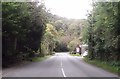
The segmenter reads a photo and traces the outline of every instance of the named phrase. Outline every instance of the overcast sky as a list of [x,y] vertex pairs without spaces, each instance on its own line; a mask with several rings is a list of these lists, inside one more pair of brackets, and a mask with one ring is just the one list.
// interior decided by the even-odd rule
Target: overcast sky
[[92,8],[90,4],[90,0],[45,0],[45,5],[47,9],[50,9],[50,11],[53,15],[54,14],[64,17],[71,19],[71,18],[74,19],[85,19],[87,14],[87,9],[89,12]]

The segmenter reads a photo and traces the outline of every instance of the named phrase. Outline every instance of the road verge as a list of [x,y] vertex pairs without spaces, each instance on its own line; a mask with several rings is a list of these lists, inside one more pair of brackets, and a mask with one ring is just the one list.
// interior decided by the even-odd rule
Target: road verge
[[40,57],[35,57],[31,59],[31,61],[36,62],[42,61],[50,57],[52,55],[46,55],[48,56]]
[[115,65],[117,66],[110,64],[113,62],[108,62],[96,60],[89,60],[89,59],[85,57],[85,58],[82,59],[87,63],[91,64],[104,69],[115,74],[116,74],[120,76],[120,66],[119,65]]

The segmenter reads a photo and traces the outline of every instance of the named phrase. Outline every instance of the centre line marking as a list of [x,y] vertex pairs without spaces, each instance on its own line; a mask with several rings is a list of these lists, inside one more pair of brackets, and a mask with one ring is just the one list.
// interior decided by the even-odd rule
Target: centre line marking
[[61,70],[64,78],[65,77],[66,77],[63,67],[62,60],[61,58]]
[[64,77],[66,77],[65,73],[63,69],[64,68],[61,68],[63,76]]
[[62,66],[62,60],[61,62],[61,68]]

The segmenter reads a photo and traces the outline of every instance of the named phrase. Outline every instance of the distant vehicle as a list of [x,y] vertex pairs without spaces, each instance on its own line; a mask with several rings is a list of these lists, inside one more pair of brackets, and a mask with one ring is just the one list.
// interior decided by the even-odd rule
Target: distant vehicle
[[82,55],[82,57],[84,57],[88,55],[88,51],[86,49]]
[[81,56],[84,57],[88,55],[88,45],[86,44],[82,45],[81,44],[81,49],[82,53]]

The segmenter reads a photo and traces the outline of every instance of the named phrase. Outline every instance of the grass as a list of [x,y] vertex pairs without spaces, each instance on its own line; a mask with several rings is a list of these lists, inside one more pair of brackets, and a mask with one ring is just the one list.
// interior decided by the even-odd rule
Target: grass
[[50,57],[50,55],[42,57],[37,57],[30,59],[34,62],[37,62],[42,61]]
[[114,73],[118,75],[119,74],[120,76],[120,69],[119,65],[117,66],[111,65],[111,62],[108,62],[96,60],[89,60],[88,58],[84,58],[84,61],[88,63],[102,68],[113,73]]
[[81,55],[77,53],[75,54],[71,54],[69,55],[75,56],[79,56]]

